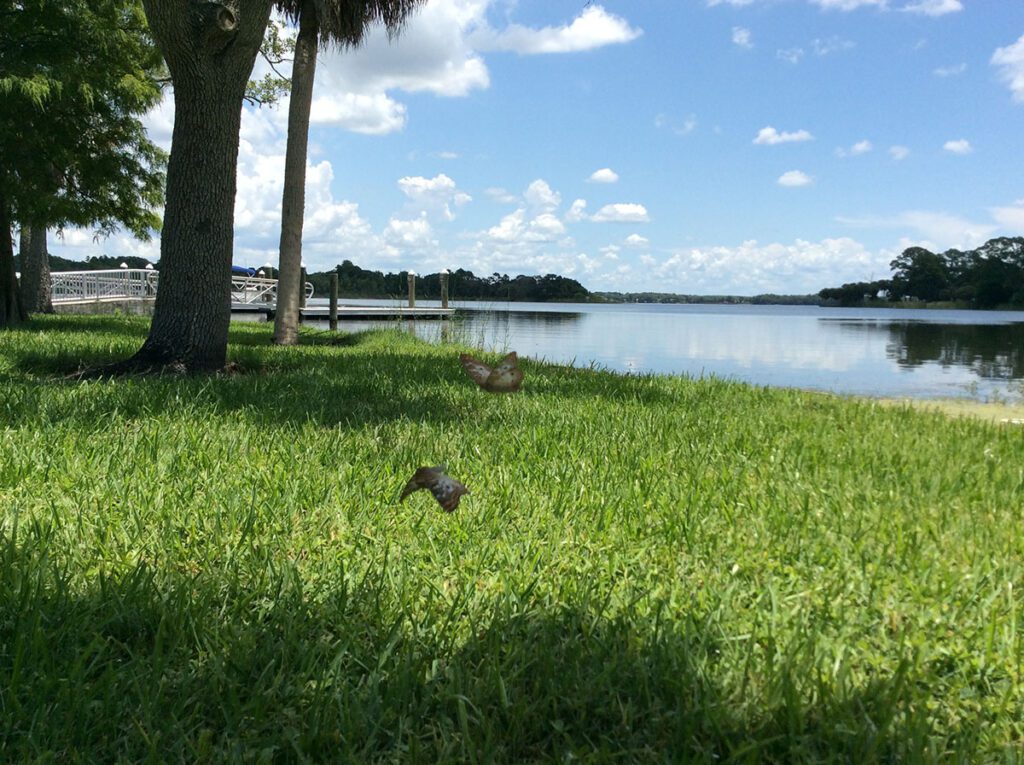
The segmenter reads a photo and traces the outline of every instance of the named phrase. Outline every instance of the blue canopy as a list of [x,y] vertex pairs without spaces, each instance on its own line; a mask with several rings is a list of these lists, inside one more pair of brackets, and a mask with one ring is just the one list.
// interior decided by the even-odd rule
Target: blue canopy
[[256,273],[256,269],[243,267],[242,266],[232,265],[231,270],[232,275],[237,275],[254,276]]

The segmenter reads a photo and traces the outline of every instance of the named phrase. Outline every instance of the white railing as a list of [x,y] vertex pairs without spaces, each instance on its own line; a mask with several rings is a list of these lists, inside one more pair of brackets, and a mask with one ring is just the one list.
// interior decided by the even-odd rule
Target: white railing
[[53,303],[69,303],[151,298],[156,294],[158,275],[156,271],[141,269],[114,269],[76,272],[51,272],[51,294]]
[[257,277],[252,277],[233,275],[231,286],[231,297],[232,303],[243,304],[251,304],[264,303],[269,304],[276,303],[277,285],[277,280]]
[[[232,303],[240,304],[276,303],[277,287],[278,283],[277,279],[271,279],[234,275],[232,279]],[[314,295],[314,286],[307,281],[304,285],[305,296],[307,300]]]
[[[62,272],[51,272],[51,300],[56,304],[129,300],[154,298],[158,284],[158,271],[142,269],[114,269],[105,270]],[[233,275],[231,283],[231,299],[233,304],[276,304],[277,279]],[[307,300],[313,296],[314,290],[312,283],[306,282],[304,288]]]

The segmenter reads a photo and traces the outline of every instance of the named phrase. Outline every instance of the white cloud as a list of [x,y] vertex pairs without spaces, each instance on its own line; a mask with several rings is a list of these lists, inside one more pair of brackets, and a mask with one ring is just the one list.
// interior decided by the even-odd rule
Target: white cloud
[[341,93],[330,96],[321,96],[313,99],[310,115],[310,124],[329,125],[339,127],[354,132],[371,135],[381,135],[402,130],[406,123],[406,107],[383,93],[367,94]]
[[[371,257],[378,263],[399,257],[399,251],[374,231],[369,221],[361,216],[358,203],[335,199],[331,189],[334,179],[330,162],[323,161],[313,165],[306,164],[306,198],[303,237],[303,257],[312,271],[328,268],[346,258],[363,264]],[[235,214],[235,264],[255,266],[268,262],[276,265],[278,256],[284,159],[284,148],[275,144],[254,146],[244,139],[240,146]],[[247,111],[243,115],[243,134],[246,123],[261,120],[262,116]]]
[[835,36],[825,39],[814,39],[810,45],[817,56],[825,56],[833,53],[854,49],[855,43],[849,40],[843,39]]
[[587,218],[585,211],[587,204],[586,200],[580,199],[575,199],[565,217],[565,220],[569,222],[578,222]]
[[547,182],[542,179],[537,179],[530,184],[524,193],[524,199],[530,207],[546,211],[551,211],[557,208],[561,202],[561,197],[559,193],[551,189]]
[[826,10],[830,10],[851,11],[863,7],[876,7],[884,10],[888,5],[887,0],[811,0],[812,3]]
[[600,5],[588,6],[568,25],[535,29],[513,24],[499,32],[482,27],[471,40],[479,50],[493,50],[512,51],[523,55],[585,51],[607,45],[631,42],[642,34],[642,30],[631,27],[627,21],[608,12]]
[[446,175],[442,173],[430,179],[420,176],[409,176],[401,178],[397,182],[400,190],[424,212],[439,211],[445,220],[453,220],[455,216],[451,206],[462,206],[472,201],[472,197],[458,189],[455,181]]
[[1013,95],[1015,101],[1024,102],[1024,34],[1014,44],[999,48],[993,53],[990,63],[998,68],[1000,78],[1007,83]]
[[847,149],[841,147],[836,149],[836,155],[840,157],[853,156],[861,155],[872,151],[873,147],[872,143],[869,140],[865,139],[854,144]]
[[961,0],[919,0],[904,6],[899,10],[913,13],[936,17],[951,13],[958,12],[963,10],[963,6]]
[[933,71],[933,75],[940,77],[950,77],[959,75],[965,72],[967,68],[966,62],[959,63],[961,64],[934,68]]
[[655,126],[660,129],[663,128],[668,129],[678,135],[687,135],[693,132],[697,125],[697,120],[695,115],[690,115],[680,121],[672,118],[664,114],[658,114],[655,119]]
[[583,253],[581,253],[575,256],[583,273],[587,274],[591,274],[599,269],[601,265],[599,261]]
[[566,232],[564,224],[552,213],[545,212],[535,217],[530,223],[530,231],[532,235],[539,238],[543,241],[553,241]]
[[878,228],[903,229],[906,235],[914,232],[919,236],[915,241],[921,242],[922,237],[927,243],[922,245],[945,249],[952,247],[965,248],[976,247],[991,237],[996,227],[990,224],[972,222],[958,216],[940,212],[917,210],[912,210],[889,216],[838,217],[837,221],[847,225],[863,228]]
[[971,153],[973,148],[967,139],[947,140],[943,146],[944,150],[951,153],[963,155]]
[[888,152],[893,159],[899,161],[904,159],[910,154],[910,150],[908,147],[900,145],[894,145],[889,148]]
[[624,241],[627,246],[636,248],[640,247],[644,247],[649,244],[649,240],[645,237],[635,233],[628,236]]
[[154,264],[160,259],[160,241],[158,233],[149,241],[141,241],[129,235],[121,233],[97,240],[91,230],[79,228],[67,228],[60,232],[52,229],[48,231],[47,248],[51,254],[77,261],[84,261],[87,257],[102,254],[114,257],[141,257]]
[[475,90],[490,87],[489,73],[483,59],[466,39],[483,22],[487,4],[465,0],[438,0],[426,4],[408,20],[400,37],[392,42],[382,27],[372,29],[360,47],[345,50],[327,49],[320,53],[312,121],[333,124],[367,133],[378,134],[400,130],[404,125],[405,106],[387,95],[388,91],[427,92],[449,97],[464,96]]
[[485,189],[485,194],[495,201],[504,204],[514,204],[518,202],[518,198],[503,188],[499,187],[490,187]]
[[732,28],[732,42],[738,46],[749,49],[754,47],[752,41],[751,33],[749,29],[737,26]]
[[405,220],[391,217],[383,235],[385,241],[397,248],[418,250],[438,248],[439,243],[434,237],[434,233],[425,213],[422,213],[417,219]]
[[778,185],[786,187],[801,187],[812,184],[814,179],[801,171],[797,170],[792,170],[784,173],[777,180]]
[[650,220],[647,210],[643,205],[634,203],[617,203],[604,206],[590,218],[595,222],[646,222]]
[[173,129],[174,107],[173,90],[169,90],[159,104],[142,118],[148,138],[166,151],[170,150]]
[[1000,226],[1013,232],[1017,235],[1024,234],[1024,199],[1018,199],[1010,206],[994,208],[990,211],[994,220],[998,222]]
[[479,238],[491,244],[504,245],[550,242],[558,240],[566,231],[564,224],[551,212],[543,212],[532,218],[527,218],[527,212],[523,207],[501,218],[500,222],[483,233]]
[[487,20],[487,10],[494,0],[431,0],[410,17],[399,36],[392,41],[381,26],[374,27],[359,47],[344,50],[328,49],[321,52],[311,118],[311,123],[333,125],[356,132],[379,135],[403,130],[407,120],[407,107],[393,96],[394,91],[431,93],[446,97],[461,97],[490,86],[490,75],[482,53],[491,50],[512,50],[523,54],[576,52],[631,40],[642,34],[621,18],[605,11],[601,6],[589,6],[567,25],[534,29],[513,23],[502,29],[492,29]]
[[776,54],[779,59],[795,65],[803,58],[805,52],[804,52],[803,48],[797,47],[786,49],[779,49]]
[[499,223],[486,231],[486,237],[496,243],[509,243],[517,241],[521,238],[526,228],[525,219],[525,210],[519,209],[503,217]]
[[[935,17],[963,10],[962,0],[914,0],[897,9],[906,12]],[[827,11],[839,11],[848,12],[863,8],[874,8],[884,11],[890,9],[890,0],[809,0],[810,4],[815,5]],[[715,6],[725,4],[737,7],[752,5],[756,0],[707,0],[707,6]]]
[[609,168],[603,168],[592,173],[588,180],[590,181],[588,182],[609,184],[616,183],[619,179],[619,175]]
[[653,271],[662,281],[684,285],[687,292],[750,294],[769,292],[792,294],[817,292],[822,287],[865,278],[865,274],[884,271],[892,257],[890,253],[873,253],[851,238],[830,238],[816,242],[797,240],[791,244],[774,243],[762,244],[753,239],[736,246],[713,246],[679,250]]
[[771,126],[767,126],[759,131],[753,142],[755,145],[774,145],[792,142],[800,142],[813,140],[812,134],[806,130],[803,129],[792,132],[780,132]]

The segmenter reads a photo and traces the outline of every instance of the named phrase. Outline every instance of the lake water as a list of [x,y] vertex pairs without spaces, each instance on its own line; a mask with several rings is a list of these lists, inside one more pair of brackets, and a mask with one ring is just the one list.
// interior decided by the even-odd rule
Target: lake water
[[[522,356],[582,366],[593,365],[621,372],[725,377],[762,385],[794,387],[873,396],[924,398],[952,397],[982,400],[1024,400],[1024,312],[945,311],[914,309],[852,309],[793,306],[618,304],[545,304],[488,302],[451,304],[460,309],[453,321],[420,321],[399,323],[432,343],[449,339],[494,351],[516,350]],[[395,326],[397,322],[343,321],[340,328],[352,332],[377,326]],[[346,305],[401,305],[396,301],[345,300]],[[419,305],[438,305],[430,301],[418,301]]]

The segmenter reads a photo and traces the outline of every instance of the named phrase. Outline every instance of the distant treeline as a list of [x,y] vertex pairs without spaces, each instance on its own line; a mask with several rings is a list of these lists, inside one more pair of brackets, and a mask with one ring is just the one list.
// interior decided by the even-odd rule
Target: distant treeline
[[819,294],[823,302],[847,306],[855,306],[883,303],[901,303],[910,301],[945,302],[960,306],[983,309],[1003,307],[1024,309],[1024,237],[993,239],[973,250],[950,249],[938,255],[920,247],[910,247],[889,264],[893,271],[893,278],[866,282],[855,282],[821,290]]
[[[592,295],[578,282],[569,278],[552,274],[534,276],[520,275],[516,277],[495,273],[487,277],[480,277],[467,270],[460,269],[450,272],[448,279],[449,297],[454,300],[491,300],[545,302],[588,302]],[[367,298],[402,298],[408,294],[407,271],[385,273],[363,269],[346,260],[334,269],[339,275],[339,296]],[[440,299],[440,274],[417,275],[416,282],[416,296],[425,299]],[[308,274],[307,278],[319,297],[329,293],[331,271]]]
[[[126,264],[129,269],[143,269],[150,264],[149,260],[141,257],[129,256],[117,257],[104,255],[87,257],[85,261],[74,261],[48,253],[49,269],[54,272],[73,271],[119,269],[122,263]],[[16,271],[21,271],[21,260],[20,253],[14,255]]]
[[821,301],[817,295],[790,295],[764,294],[752,296],[708,295],[694,295],[671,293],[647,292],[595,292],[594,296],[606,302],[623,303],[705,304],[745,304],[768,305],[816,305]]

